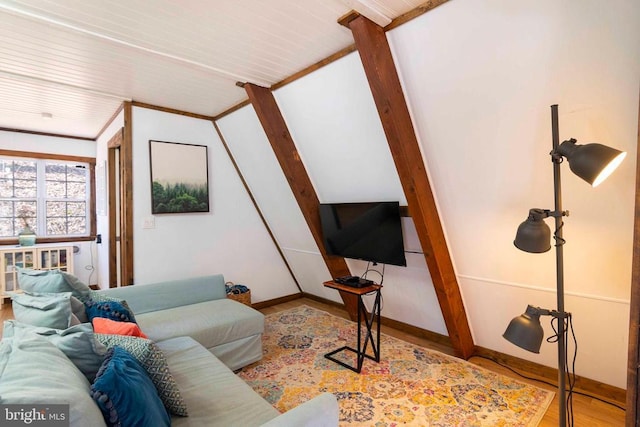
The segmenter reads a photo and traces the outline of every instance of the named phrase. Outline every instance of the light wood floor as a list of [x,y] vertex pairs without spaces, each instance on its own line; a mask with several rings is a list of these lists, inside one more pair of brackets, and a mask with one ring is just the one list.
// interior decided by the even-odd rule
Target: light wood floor
[[[574,412],[574,426],[581,427],[625,426],[625,412],[622,410],[593,398],[574,394],[573,402]],[[348,319],[347,313],[338,307],[305,298],[295,300],[259,310],[265,314],[275,313],[302,305],[306,305],[323,310],[335,315]],[[448,354],[453,356],[453,350],[449,347],[434,343],[425,339],[416,337],[383,325],[381,330],[385,333],[408,342]],[[506,375],[551,391],[556,391],[556,387],[547,385],[539,382],[525,379],[517,375],[508,369],[482,358],[473,357],[468,361],[477,365],[494,372]],[[555,397],[539,426],[544,427],[558,426],[558,405]],[[535,376],[535,373],[523,373],[528,376]],[[618,406],[624,406],[624,402],[618,402]],[[384,358],[384,351],[382,347],[381,353]]]
[[[626,413],[622,410],[593,398],[580,395],[574,395],[574,426],[582,427],[624,426]],[[275,313],[303,305],[307,305],[330,313],[348,319],[347,313],[339,307],[322,303],[306,298],[303,298],[259,310],[265,314]],[[382,332],[411,343],[452,355],[454,351],[450,348],[382,325]],[[494,372],[506,375],[551,391],[556,391],[556,387],[525,379],[517,375],[510,370],[485,359],[473,357],[468,361]],[[541,427],[552,427],[558,425],[558,409],[556,397],[539,425]],[[13,315],[10,304],[5,304],[0,307],[0,321],[13,318]],[[529,376],[535,376],[535,373],[523,372]],[[381,349],[383,358],[385,349]],[[622,401],[617,405],[624,406]]]

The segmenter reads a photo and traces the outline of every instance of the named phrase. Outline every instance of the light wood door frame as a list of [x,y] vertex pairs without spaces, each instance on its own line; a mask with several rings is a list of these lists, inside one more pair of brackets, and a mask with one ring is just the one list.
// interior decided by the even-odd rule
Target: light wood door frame
[[108,182],[109,206],[108,210],[109,226],[109,287],[126,286],[134,284],[133,269],[134,264],[133,255],[133,172],[132,167],[133,163],[132,144],[132,102],[124,102],[122,107],[124,112],[124,125],[108,142],[107,166],[109,178]]

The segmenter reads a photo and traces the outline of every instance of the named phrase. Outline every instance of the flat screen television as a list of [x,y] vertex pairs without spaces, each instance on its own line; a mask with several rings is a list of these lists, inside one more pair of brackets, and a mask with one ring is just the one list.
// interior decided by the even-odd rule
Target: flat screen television
[[367,203],[354,203],[320,204],[319,209],[324,244],[327,254],[340,256],[345,258],[358,259],[376,263],[406,266],[401,220],[398,202],[369,202]]

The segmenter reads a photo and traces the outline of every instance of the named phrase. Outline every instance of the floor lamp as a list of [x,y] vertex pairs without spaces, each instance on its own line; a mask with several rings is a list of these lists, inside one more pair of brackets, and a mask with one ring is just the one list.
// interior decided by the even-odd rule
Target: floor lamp
[[566,159],[572,172],[595,187],[605,180],[610,173],[617,168],[627,154],[603,145],[594,143],[582,145],[576,144],[575,138],[559,143],[558,120],[558,105],[551,105],[553,149],[550,154],[553,165],[554,179],[554,193],[555,207],[553,211],[546,209],[530,209],[528,218],[518,227],[514,244],[518,249],[531,253],[543,253],[550,249],[551,232],[544,219],[550,217],[555,218],[555,229],[553,237],[555,241],[556,257],[557,309],[549,310],[529,305],[524,314],[513,319],[503,335],[505,339],[524,349],[535,353],[539,353],[544,333],[540,321],[540,316],[553,316],[557,321],[559,426],[565,427],[567,420],[566,381],[567,368],[566,357],[566,340],[567,324],[572,315],[564,310],[564,281],[563,248],[565,241],[562,236],[563,216],[568,216],[568,211],[562,211],[560,164]]

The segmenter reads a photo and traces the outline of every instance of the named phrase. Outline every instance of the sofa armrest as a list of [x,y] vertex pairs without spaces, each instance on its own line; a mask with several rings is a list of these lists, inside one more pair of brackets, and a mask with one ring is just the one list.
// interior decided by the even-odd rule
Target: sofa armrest
[[284,413],[262,425],[262,427],[337,427],[339,420],[339,412],[337,399],[332,393],[323,393],[310,400]]

